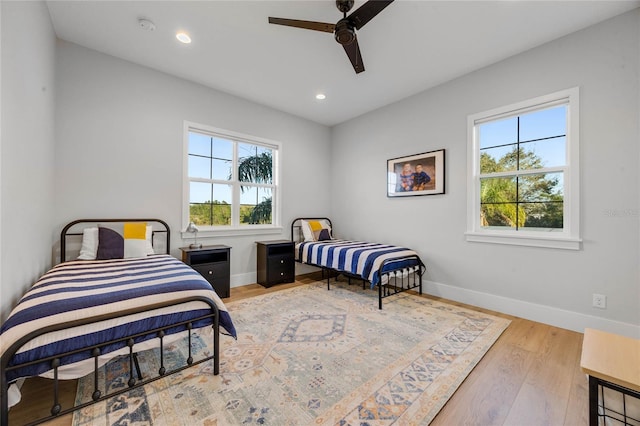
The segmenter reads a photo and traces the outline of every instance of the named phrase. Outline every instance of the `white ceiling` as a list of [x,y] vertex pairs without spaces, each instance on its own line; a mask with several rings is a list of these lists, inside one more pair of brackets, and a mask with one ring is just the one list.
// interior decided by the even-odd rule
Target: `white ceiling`
[[[268,16],[335,23],[342,17],[333,1],[270,1],[148,1],[48,1],[48,6],[56,34],[61,39],[186,79],[329,126],[337,124],[552,40],[640,6],[640,1],[578,1],[519,0],[503,1],[456,1],[396,0],[357,33],[366,71],[356,75],[342,47],[333,38],[333,34],[268,24]],[[179,29],[188,32],[193,41],[190,45],[179,44],[174,35]],[[138,24],[139,17],[151,20],[156,26],[155,31],[145,31]],[[324,102],[314,99],[317,92],[326,93]],[[364,2],[357,0],[352,12]]]

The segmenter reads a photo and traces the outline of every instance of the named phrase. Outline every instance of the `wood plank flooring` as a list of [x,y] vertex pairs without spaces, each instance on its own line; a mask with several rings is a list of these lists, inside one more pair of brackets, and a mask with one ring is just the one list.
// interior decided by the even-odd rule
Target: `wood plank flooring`
[[[588,390],[586,377],[579,367],[583,334],[578,333],[430,296],[423,296],[510,319],[511,324],[449,400],[431,424],[435,426],[468,425],[488,426],[499,425],[534,426],[541,425],[588,425]],[[10,414],[10,425],[22,425],[47,413],[50,408],[50,401],[44,395],[51,390],[51,380],[34,378],[26,381],[23,387],[23,402],[12,408]],[[256,284],[232,288],[231,297],[224,302],[238,300],[313,282],[318,276],[300,276],[295,283],[278,285],[268,289]],[[62,382],[61,399],[64,406],[71,403],[75,395],[76,380]],[[70,426],[71,414],[46,423],[55,426]],[[391,297],[383,303],[394,303]]]

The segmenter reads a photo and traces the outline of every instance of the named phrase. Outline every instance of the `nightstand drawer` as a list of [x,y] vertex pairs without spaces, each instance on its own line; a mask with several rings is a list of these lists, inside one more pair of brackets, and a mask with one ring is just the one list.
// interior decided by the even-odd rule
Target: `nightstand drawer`
[[182,248],[182,261],[190,266],[206,279],[221,298],[226,298],[230,296],[230,247],[219,245],[213,246],[206,246],[199,248]]
[[228,285],[230,278],[230,274],[228,264],[224,263],[211,263],[209,264],[201,264],[191,265],[193,269],[202,275],[212,286],[218,295],[222,298],[229,297],[229,292]]

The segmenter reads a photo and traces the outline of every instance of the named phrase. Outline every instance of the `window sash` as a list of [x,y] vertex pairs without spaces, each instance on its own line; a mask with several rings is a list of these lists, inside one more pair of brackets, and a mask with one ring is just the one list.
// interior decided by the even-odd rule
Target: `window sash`
[[[466,241],[573,249],[580,249],[579,198],[579,136],[578,132],[579,112],[579,92],[577,87],[537,98],[469,116],[468,121],[468,138],[469,142],[468,159],[468,181],[467,226]],[[480,173],[480,154],[479,125],[494,121],[519,116],[561,105],[567,105],[565,148],[565,164],[546,167],[486,173]],[[524,228],[514,229],[486,227],[481,226],[481,202],[480,183],[482,179],[499,177],[510,178],[551,173],[561,173],[563,181],[563,229],[554,228],[552,233]]]
[[[184,229],[190,221],[190,207],[192,203],[190,192],[190,186],[193,181],[213,185],[228,185],[231,189],[231,220],[229,225],[199,225],[199,235],[234,235],[235,231],[260,230],[272,232],[282,229],[279,222],[279,193],[278,189],[279,175],[278,161],[281,144],[277,142],[211,127],[204,125],[185,121],[184,126],[183,169],[183,215]],[[194,156],[207,158],[211,161],[218,157],[213,153],[209,156],[199,153],[191,154],[189,150],[189,140],[192,133],[214,138],[229,140],[232,144],[231,179],[211,178],[207,178],[200,176],[190,176],[189,165],[189,159]],[[270,183],[258,182],[246,182],[240,181],[238,172],[240,159],[239,144],[246,144],[258,147],[258,152],[264,147],[272,152],[272,176]],[[268,189],[271,194],[271,223],[263,224],[253,224],[243,223],[240,217],[241,205],[245,205],[242,200],[242,187],[251,188]],[[214,174],[212,170],[210,176]]]

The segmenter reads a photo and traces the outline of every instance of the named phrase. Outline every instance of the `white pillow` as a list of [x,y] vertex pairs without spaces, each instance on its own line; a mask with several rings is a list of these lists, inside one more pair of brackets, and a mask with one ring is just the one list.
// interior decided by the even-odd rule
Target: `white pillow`
[[146,233],[145,238],[146,236],[145,242],[145,246],[146,254],[149,255],[155,254],[155,252],[152,245],[152,233],[153,231],[152,226],[148,225],[146,228]]
[[314,241],[313,233],[310,226],[309,222],[306,220],[301,220],[301,227],[304,239],[305,242],[312,241]]
[[79,255],[77,259],[82,260],[95,260],[97,255],[98,245],[98,227],[93,227],[91,228],[85,228],[83,231],[83,235],[82,244]]

